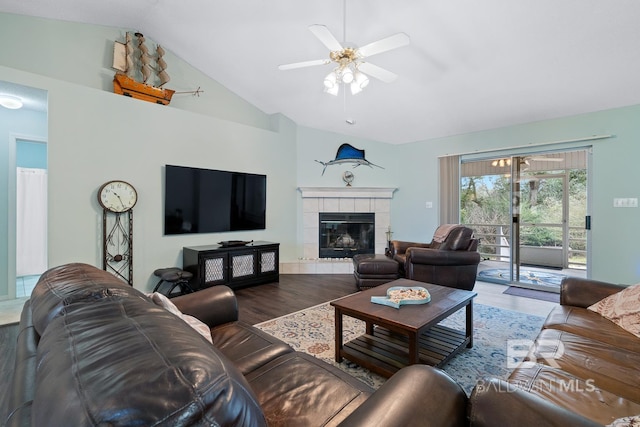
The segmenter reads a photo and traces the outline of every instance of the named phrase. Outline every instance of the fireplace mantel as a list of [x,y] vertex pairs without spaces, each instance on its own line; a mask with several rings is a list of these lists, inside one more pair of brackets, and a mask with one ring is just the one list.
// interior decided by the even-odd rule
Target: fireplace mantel
[[397,188],[385,187],[348,187],[300,187],[297,189],[301,192],[302,198],[364,198],[387,199],[391,199]]

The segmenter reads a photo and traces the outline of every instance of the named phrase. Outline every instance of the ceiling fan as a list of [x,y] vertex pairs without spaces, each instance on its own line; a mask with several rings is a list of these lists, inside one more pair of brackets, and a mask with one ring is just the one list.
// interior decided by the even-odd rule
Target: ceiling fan
[[[520,164],[526,165],[525,171],[530,165],[531,167],[531,162],[541,161],[539,162],[560,162],[564,161],[564,157],[547,157],[543,155],[539,155],[537,156],[525,156],[520,158]],[[491,162],[492,167],[503,167],[511,165],[511,158],[504,158],[500,159],[496,159]]]
[[[401,47],[410,44],[410,37],[404,33],[398,33],[360,47],[344,40],[341,44],[325,25],[314,24],[307,28],[329,49],[329,58],[292,63],[278,66],[279,70],[288,70],[312,66],[329,64],[333,62],[337,65],[324,79],[325,92],[336,96],[339,91],[340,83],[349,84],[352,94],[356,94],[362,91],[369,83],[368,75],[386,83],[393,82],[398,76],[392,72],[366,61],[368,57]],[[345,3],[345,17],[343,22],[344,28],[344,36],[346,40],[346,0]]]

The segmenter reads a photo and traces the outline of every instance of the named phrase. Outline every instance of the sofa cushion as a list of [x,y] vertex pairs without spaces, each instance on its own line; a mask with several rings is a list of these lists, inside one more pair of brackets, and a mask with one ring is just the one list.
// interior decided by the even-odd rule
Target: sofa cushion
[[607,297],[587,308],[601,315],[605,318],[613,322],[629,332],[640,338],[640,284],[637,284]]
[[294,351],[291,347],[282,341],[260,330],[242,322],[234,322],[210,329],[215,341],[216,348],[222,352],[228,359],[232,361],[242,374],[246,374],[254,370],[272,360],[282,355]]
[[373,391],[370,387],[329,364],[304,353],[295,352],[281,356],[247,375],[246,377],[255,392],[270,426],[331,426],[336,425],[351,413],[366,400]]
[[622,414],[640,414],[640,403],[635,402],[599,388],[591,381],[577,377],[563,370],[542,364],[535,364],[528,368],[517,368],[510,376],[508,381],[523,390],[538,396],[561,407],[577,413],[600,424],[608,424],[612,422]]
[[528,358],[533,361],[561,369],[577,377],[591,382],[597,387],[636,402],[640,402],[640,388],[636,386],[640,383],[640,353],[615,347],[608,344],[564,331],[549,329],[545,329],[540,332]]
[[177,321],[174,315],[143,298],[107,296],[91,303],[84,302],[67,305],[63,314],[53,318],[41,337],[37,351],[38,363],[32,417],[33,425],[67,425],[70,419],[76,425],[144,426],[161,425],[265,425],[264,417],[255,397],[245,379],[225,357],[184,322]]
[[542,328],[562,330],[608,344],[612,346],[638,352],[638,339],[632,334],[626,331],[617,325],[594,312],[585,308],[570,306],[557,306],[550,312]]

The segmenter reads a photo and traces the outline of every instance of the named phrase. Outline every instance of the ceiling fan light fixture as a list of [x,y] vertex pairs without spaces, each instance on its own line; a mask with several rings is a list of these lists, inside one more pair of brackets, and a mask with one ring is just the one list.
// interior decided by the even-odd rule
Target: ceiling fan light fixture
[[339,92],[339,85],[337,84],[333,85],[335,86],[329,87],[325,87],[324,91],[329,94],[335,96],[337,96]]
[[341,79],[343,83],[348,84],[352,83],[354,80],[354,74],[350,67],[348,67],[343,70],[341,75]]
[[354,83],[355,83],[362,89],[364,89],[369,83],[369,78],[363,73],[359,71],[356,71],[354,77]]
[[351,89],[351,95],[356,95],[362,92],[362,88],[356,84],[356,82],[354,79],[349,86]]
[[336,86],[337,86],[337,78],[336,73],[333,71],[327,75],[324,80],[324,85],[326,89],[330,89]]
[[358,93],[362,92],[362,87],[356,83],[355,79],[350,85],[351,94],[354,95],[358,94]]
[[499,159],[496,159],[491,162],[491,166],[496,167],[500,167],[511,166],[511,158],[503,158]]
[[352,95],[355,95],[361,92],[368,85],[369,81],[368,77],[364,74],[356,70],[355,74],[354,79],[350,85]]
[[0,105],[6,108],[11,109],[19,109],[23,107],[23,103],[21,99],[17,97],[10,95],[0,95]]

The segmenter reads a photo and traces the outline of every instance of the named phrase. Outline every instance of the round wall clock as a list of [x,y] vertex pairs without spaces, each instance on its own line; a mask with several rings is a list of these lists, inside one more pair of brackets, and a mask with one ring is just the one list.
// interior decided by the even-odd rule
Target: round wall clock
[[130,184],[124,181],[117,180],[113,180],[102,185],[98,192],[98,201],[103,208],[112,212],[124,212],[133,208],[137,201],[137,193],[134,187]]
[[133,208],[137,201],[137,192],[131,184],[120,180],[115,180],[104,183],[99,189],[97,196],[99,203],[103,210],[103,269],[112,273],[133,286],[132,242],[133,234]]

